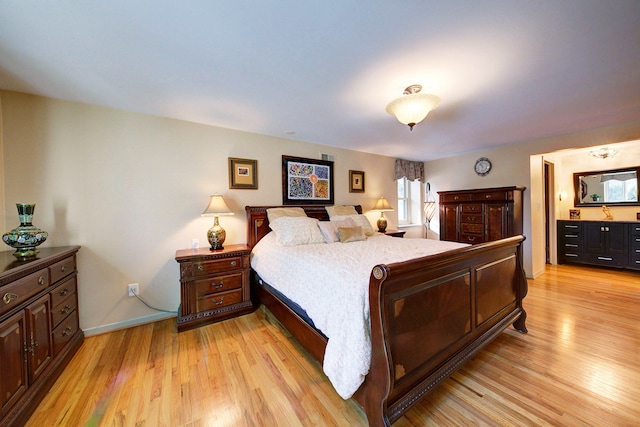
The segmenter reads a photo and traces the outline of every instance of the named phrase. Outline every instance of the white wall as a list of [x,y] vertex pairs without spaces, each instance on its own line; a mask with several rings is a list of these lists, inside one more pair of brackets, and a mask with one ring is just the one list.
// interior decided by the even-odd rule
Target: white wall
[[[169,316],[157,314],[126,294],[127,283],[140,283],[140,295],[154,306],[176,311],[179,303],[179,275],[174,251],[190,246],[192,238],[199,238],[201,246],[207,245],[206,230],[212,226],[212,218],[200,216],[212,193],[220,192],[236,215],[219,219],[227,233],[227,243],[244,243],[246,235],[245,205],[281,205],[281,154],[319,159],[321,152],[335,154],[335,203],[363,204],[365,212],[372,208],[377,198],[383,195],[393,204],[397,203],[397,191],[393,178],[394,162],[392,158],[174,120],[5,91],[0,91],[4,169],[5,231],[18,225],[15,202],[36,202],[34,224],[50,233],[46,246],[82,245],[79,255],[79,296],[81,328],[91,334]],[[230,190],[228,182],[228,157],[258,159],[259,190]],[[348,173],[349,169],[365,171],[366,194],[348,193]],[[398,227],[395,212],[388,212],[389,229]],[[372,212],[367,214],[373,225],[379,216]]]

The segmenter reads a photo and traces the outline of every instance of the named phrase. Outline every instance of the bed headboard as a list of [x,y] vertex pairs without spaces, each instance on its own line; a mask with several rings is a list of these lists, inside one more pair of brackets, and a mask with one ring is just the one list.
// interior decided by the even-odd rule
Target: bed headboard
[[[288,206],[246,206],[245,209],[247,216],[247,245],[253,248],[258,241],[270,231],[266,209],[275,208],[285,208],[298,207],[303,208],[308,217],[316,218],[322,221],[328,221],[329,217],[324,205],[310,205],[294,206],[290,205]],[[354,207],[359,214],[363,213],[361,205],[354,205]]]

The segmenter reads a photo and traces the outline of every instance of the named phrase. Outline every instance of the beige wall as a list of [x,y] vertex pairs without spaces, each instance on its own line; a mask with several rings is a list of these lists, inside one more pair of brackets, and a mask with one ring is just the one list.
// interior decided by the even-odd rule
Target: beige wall
[[[574,157],[572,152],[555,153],[560,150],[602,145],[618,142],[636,140],[640,138],[640,120],[632,123],[591,130],[573,134],[499,147],[489,150],[483,150],[454,157],[425,162],[425,175],[433,190],[438,191],[505,186],[527,186],[524,198],[524,233],[527,238],[524,245],[524,266],[528,277],[535,277],[544,271],[545,265],[544,206],[543,165],[545,160],[553,162],[557,160],[560,165],[554,165],[557,185],[567,189],[571,201],[558,202],[554,206],[554,212],[559,218],[568,217],[568,209],[572,208],[572,191],[568,184],[577,165],[579,170],[587,170],[595,166],[586,156]],[[492,161],[493,169],[486,177],[480,177],[474,173],[474,163],[480,157],[487,157]],[[638,207],[617,208],[611,207],[615,219],[624,220],[635,219],[635,212],[640,211]],[[600,218],[602,213],[598,208],[582,208],[583,218]],[[619,157],[615,164],[623,164],[617,162],[630,162],[636,165],[640,163],[639,157],[632,154]],[[432,230],[439,230],[439,224],[435,218]],[[555,219],[552,214],[552,228],[555,228]],[[555,240],[550,244],[555,247]]]
[[[206,230],[212,226],[212,218],[200,217],[211,193],[220,192],[236,215],[221,218],[220,222],[227,232],[227,243],[244,243],[246,234],[244,206],[281,204],[281,154],[319,159],[321,152],[335,154],[335,202],[362,204],[366,212],[382,194],[394,205],[397,191],[393,179],[394,159],[386,157],[180,121],[10,92],[2,91],[0,95],[4,173],[5,230],[18,226],[15,202],[36,202],[34,224],[50,233],[45,246],[82,245],[79,255],[79,290],[81,327],[90,334],[140,323],[172,315],[158,314],[126,295],[127,283],[139,283],[141,296],[155,307],[176,310],[179,303],[179,283],[178,266],[174,259],[176,250],[189,247],[193,238],[199,238],[201,247],[206,245]],[[259,190],[229,190],[227,165],[229,157],[258,159]],[[366,194],[348,193],[348,173],[350,169],[365,171]],[[390,229],[397,226],[395,211],[387,215]],[[367,213],[373,225],[379,215]]]

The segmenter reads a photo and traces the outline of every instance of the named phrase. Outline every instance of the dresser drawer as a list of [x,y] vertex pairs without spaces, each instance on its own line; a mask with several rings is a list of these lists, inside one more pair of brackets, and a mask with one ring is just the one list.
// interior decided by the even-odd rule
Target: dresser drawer
[[77,311],[74,311],[61,322],[53,331],[54,356],[58,354],[69,341],[76,333],[78,330],[78,320]]
[[470,234],[463,234],[461,233],[459,242],[464,243],[476,244],[484,242],[483,241],[483,239],[481,235],[475,234],[476,235]]
[[49,286],[49,270],[45,268],[15,281],[0,288],[0,314],[8,311],[22,303],[40,291]]
[[71,294],[64,300],[59,304],[52,308],[52,319],[54,327],[55,327],[62,321],[71,313],[77,309],[77,300],[75,294]]
[[70,295],[76,293],[77,287],[77,279],[78,278],[74,277],[68,280],[67,280],[55,288],[50,292],[51,298],[51,303],[54,307],[59,304],[64,300]]
[[468,203],[464,203],[463,205],[462,203],[462,212],[465,213],[481,213],[482,211],[482,207],[483,205],[479,203],[475,204]]
[[240,303],[242,300],[242,289],[231,291],[211,294],[197,299],[196,308],[198,312],[217,309],[223,307],[234,304]]
[[559,222],[559,233],[561,233],[566,232],[575,234],[580,232],[581,230],[580,224],[568,222]]
[[469,234],[482,234],[483,232],[483,224],[473,223],[461,223],[461,229],[462,233]]
[[498,192],[476,193],[471,193],[471,201],[494,201],[492,200],[500,201],[504,201],[508,199],[506,192],[502,191],[496,191]]
[[72,256],[54,264],[49,267],[50,274],[51,280],[51,284],[54,284],[58,281],[71,274],[75,272],[76,268],[75,256]]
[[608,266],[612,266],[616,267],[625,265],[627,262],[627,257],[618,255],[607,255],[586,253],[582,255],[584,262],[593,264],[597,265]]
[[482,214],[467,213],[463,213],[461,216],[460,221],[463,223],[482,223],[483,219]]
[[208,275],[217,273],[226,272],[231,271],[229,270],[239,269],[243,267],[242,259],[241,255],[236,257],[232,257],[209,261],[202,262],[194,264],[194,274],[197,276]]
[[204,296],[217,292],[219,292],[241,288],[242,284],[243,274],[244,273],[241,272],[228,275],[222,275],[196,281],[196,294],[198,298]]
[[443,194],[445,195],[441,195],[441,201],[445,203],[451,203],[468,201],[472,200],[470,194]]

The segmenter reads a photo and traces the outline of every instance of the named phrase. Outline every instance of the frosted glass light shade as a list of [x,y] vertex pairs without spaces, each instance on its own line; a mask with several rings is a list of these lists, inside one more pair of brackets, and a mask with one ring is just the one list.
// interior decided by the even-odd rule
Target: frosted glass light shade
[[395,116],[399,122],[407,125],[412,129],[414,125],[424,120],[430,111],[434,109],[440,104],[441,100],[438,96],[431,94],[423,94],[418,92],[422,89],[420,85],[414,85],[407,88],[404,95],[392,101],[387,105],[386,110],[388,113]]

